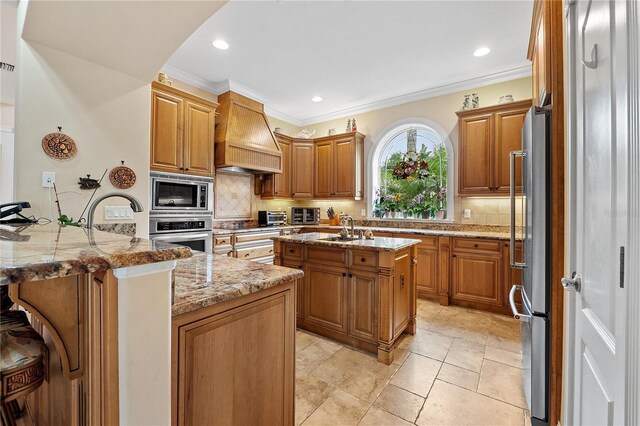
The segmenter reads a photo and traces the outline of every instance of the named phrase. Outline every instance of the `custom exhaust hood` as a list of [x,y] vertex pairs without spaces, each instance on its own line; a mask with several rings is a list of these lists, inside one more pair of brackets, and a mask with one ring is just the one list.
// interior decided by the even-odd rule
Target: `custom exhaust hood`
[[215,168],[240,168],[259,173],[282,173],[282,153],[273,133],[270,128],[262,104],[232,91],[228,91],[218,96],[219,114],[215,130]]

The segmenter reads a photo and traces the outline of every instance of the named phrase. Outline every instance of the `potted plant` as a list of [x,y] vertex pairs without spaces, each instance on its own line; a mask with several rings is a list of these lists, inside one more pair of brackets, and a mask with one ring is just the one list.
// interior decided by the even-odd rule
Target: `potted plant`
[[439,209],[435,212],[435,218],[441,220],[442,220],[446,218],[446,211],[444,208],[444,206],[446,198],[446,189],[445,187],[441,187],[437,195],[438,205]]

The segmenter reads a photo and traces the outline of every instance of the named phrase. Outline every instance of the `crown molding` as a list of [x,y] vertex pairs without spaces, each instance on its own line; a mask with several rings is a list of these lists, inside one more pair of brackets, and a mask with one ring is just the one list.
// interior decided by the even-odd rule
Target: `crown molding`
[[228,80],[218,83],[213,83],[169,65],[164,65],[160,71],[174,78],[181,81],[216,95],[219,95],[230,90],[257,101],[264,105],[265,113],[268,116],[287,122],[296,126],[301,126],[301,120],[290,115],[265,105],[269,102],[265,96],[251,89],[232,80]]
[[301,119],[301,126],[305,126],[319,123],[354,115],[382,109],[403,104],[417,101],[479,87],[531,76],[532,72],[530,66],[525,66],[480,77],[465,80],[458,82],[447,84],[394,97],[359,105],[334,112]]
[[213,83],[169,65],[164,65],[161,71],[177,79],[214,94],[218,95],[230,90],[255,100],[265,105],[265,114],[272,117],[300,127],[319,123],[386,108],[470,89],[531,76],[532,72],[530,66],[526,66],[435,87],[367,103],[325,114],[303,118],[295,117],[267,106],[268,100],[265,96],[245,86],[231,80],[226,80],[220,83]]

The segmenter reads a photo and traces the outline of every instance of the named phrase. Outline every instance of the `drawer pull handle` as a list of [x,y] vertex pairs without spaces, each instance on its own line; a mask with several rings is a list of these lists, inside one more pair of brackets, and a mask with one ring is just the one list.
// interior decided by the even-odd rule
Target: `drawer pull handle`
[[246,257],[247,257],[251,254],[249,253],[247,253],[243,256]]
[[270,251],[269,249],[269,253],[273,253],[273,252],[272,248]]
[[290,253],[294,253],[295,250],[294,249],[290,249],[289,252]]
[[342,274],[343,277],[346,277],[347,274],[344,272]]
[[354,274],[350,273],[348,274],[349,278],[352,278],[354,276],[352,275]]
[[366,262],[366,258],[362,257],[361,260],[361,262]]

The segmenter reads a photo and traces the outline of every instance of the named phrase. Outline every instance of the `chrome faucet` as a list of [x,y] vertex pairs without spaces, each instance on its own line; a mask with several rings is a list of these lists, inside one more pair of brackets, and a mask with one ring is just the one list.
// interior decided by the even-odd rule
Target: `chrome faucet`
[[134,213],[135,212],[142,212],[144,209],[142,205],[139,200],[132,196],[126,193],[109,193],[96,198],[90,206],[87,213],[87,227],[91,230],[93,229],[94,221],[94,217],[97,206],[100,202],[108,198],[117,197],[121,197],[126,199],[130,201],[130,205]]
[[352,239],[356,238],[355,237],[354,224],[354,220],[352,216],[347,216],[347,220],[351,221],[350,222],[351,234],[350,232],[351,238]]

